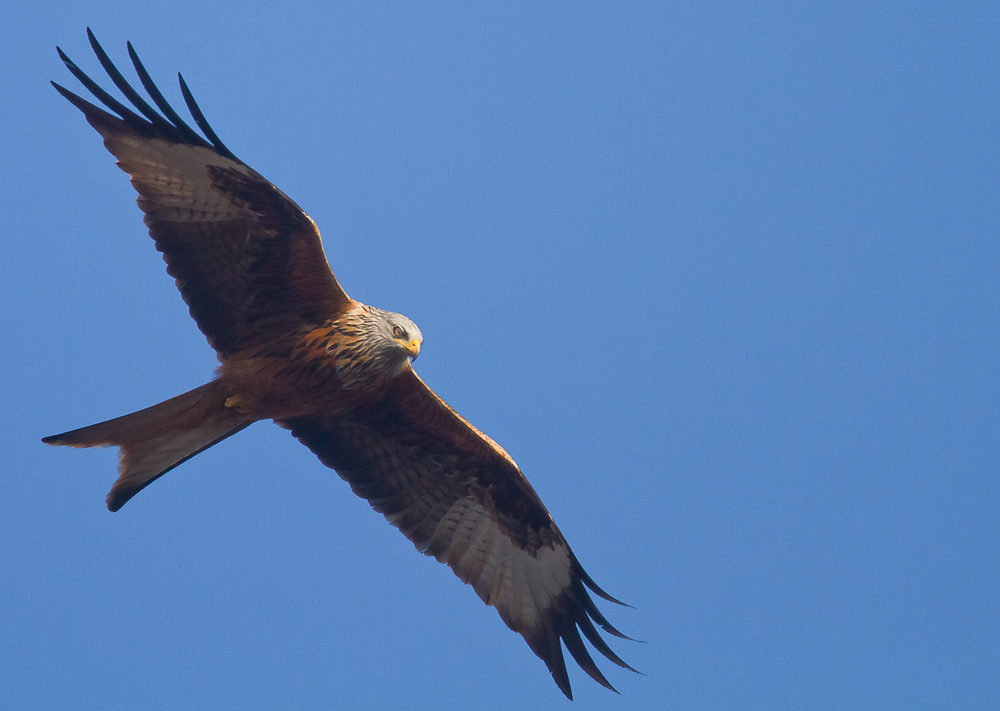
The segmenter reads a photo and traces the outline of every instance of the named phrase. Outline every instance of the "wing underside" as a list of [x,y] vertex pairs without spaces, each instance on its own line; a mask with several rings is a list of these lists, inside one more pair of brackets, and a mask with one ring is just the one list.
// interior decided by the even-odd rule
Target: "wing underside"
[[160,93],[129,43],[128,51],[140,81],[157,108],[147,103],[119,72],[89,29],[90,42],[105,71],[135,110],[112,97],[59,50],[59,54],[71,72],[110,113],[53,82],[57,90],[83,112],[133,182],[149,230],[197,324],[221,358],[302,325],[318,325],[351,303],[330,270],[315,223],[291,199],[235,156],[213,132],[183,79],[178,74],[183,97],[202,135],[186,124]]
[[613,636],[623,637],[598,610],[587,590],[610,601],[619,602],[600,589],[584,571],[535,492],[508,455],[459,416],[410,371],[400,376],[383,399],[345,413],[305,417],[279,422],[351,485],[354,492],[366,500],[412,541],[420,551],[450,566],[457,576],[473,587],[484,603],[495,607],[506,624],[524,637],[531,649],[545,662],[561,690],[571,699],[571,691],[560,641],[589,676],[608,688],[613,688],[595,664],[582,641],[581,633],[601,654],[619,666],[630,669],[597,633],[597,625]]

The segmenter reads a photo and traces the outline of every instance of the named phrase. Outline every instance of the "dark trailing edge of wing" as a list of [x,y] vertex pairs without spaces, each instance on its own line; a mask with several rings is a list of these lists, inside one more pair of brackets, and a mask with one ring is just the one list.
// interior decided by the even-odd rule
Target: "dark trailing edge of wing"
[[[180,88],[186,104],[197,125],[208,139],[202,137],[187,124],[168,103],[144,67],[130,42],[127,46],[130,58],[142,84],[162,114],[155,109],[132,87],[113,63],[89,27],[87,32],[90,43],[102,66],[115,85],[139,113],[134,111],[114,98],[85,73],[57,46],[58,55],[70,71],[94,97],[119,116],[128,126],[145,134],[153,134],[168,140],[206,147],[231,160],[242,163],[222,142],[209,124],[182,77],[178,74]],[[89,116],[93,115],[93,105],[55,82],[51,82],[58,92]]]

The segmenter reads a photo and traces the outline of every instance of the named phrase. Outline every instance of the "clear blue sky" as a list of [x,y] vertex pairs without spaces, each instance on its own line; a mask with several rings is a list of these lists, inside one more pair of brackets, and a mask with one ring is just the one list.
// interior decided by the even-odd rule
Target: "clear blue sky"
[[3,234],[0,238],[0,401],[6,424],[0,494],[0,708],[93,709],[545,709],[570,707],[527,646],[444,567],[426,558],[284,431],[263,422],[178,468],[112,515],[102,501],[115,476],[116,453],[46,448],[38,438],[138,409],[205,382],[216,364],[146,235],[131,187],[96,134],[47,81],[75,84],[55,54],[56,43],[95,77],[100,71],[84,36],[88,24],[122,65],[130,39],[170,100],[180,103],[174,73],[182,71],[222,140],[317,219],[334,270],[353,297],[411,316],[427,337],[417,370],[452,405],[513,453],[595,580],[635,609],[602,606],[614,624],[646,644],[615,641],[614,648],[646,677],[603,665],[620,698],[571,669],[578,709],[996,709],[1000,671],[1000,385],[998,381],[1000,234],[1000,16],[993,2],[317,3],[165,3],[3,3],[0,14]]

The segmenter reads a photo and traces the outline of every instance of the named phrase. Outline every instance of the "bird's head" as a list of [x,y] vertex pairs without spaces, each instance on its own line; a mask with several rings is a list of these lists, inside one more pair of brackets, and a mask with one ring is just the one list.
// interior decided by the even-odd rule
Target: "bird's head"
[[417,326],[408,318],[399,314],[394,313],[390,313],[390,318],[393,341],[406,351],[412,360],[416,360],[419,354],[423,339],[422,334]]
[[423,340],[422,332],[410,319],[403,315],[379,309],[372,308],[372,313],[375,318],[378,334],[384,348],[399,354],[404,360],[408,358],[414,360],[418,357]]
[[423,337],[418,327],[408,318],[402,315],[358,303],[351,311],[343,316],[341,327],[351,336],[348,347],[336,355],[336,367],[344,389],[360,389],[380,387],[409,368],[410,361],[419,355]]

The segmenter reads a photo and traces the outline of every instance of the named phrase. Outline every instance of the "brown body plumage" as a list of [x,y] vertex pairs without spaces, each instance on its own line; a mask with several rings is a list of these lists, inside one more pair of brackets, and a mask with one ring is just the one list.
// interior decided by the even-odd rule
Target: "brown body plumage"
[[[343,310],[316,328],[303,327],[276,338],[273,342],[247,347],[223,358],[218,377],[232,401],[229,405],[256,419],[282,419],[331,411],[340,411],[381,396],[394,378],[409,367],[409,358],[418,356],[422,337],[414,324],[401,315],[383,311],[351,300]],[[383,336],[382,331],[391,333],[394,328],[401,335],[390,339]]]
[[507,452],[456,413],[424,384],[410,366],[423,341],[419,330],[408,318],[350,300],[329,269],[315,224],[292,200],[237,158],[214,134],[181,78],[182,94],[203,136],[188,127],[158,91],[129,44],[129,52],[141,82],[159,111],[152,107],[123,78],[88,29],[92,46],[106,72],[136,111],[110,96],[59,51],[68,68],[115,116],[54,83],[58,91],[84,113],[135,186],[148,228],[193,317],[220,359],[216,378],[203,386],[136,413],[44,439],[49,444],[81,447],[120,446],[119,476],[107,498],[113,512],[160,475],[260,419],[271,419],[289,430],[425,553],[450,566],[545,662],[563,693],[572,696],[560,643],[593,679],[611,688],[584,646],[580,633],[610,661],[630,669],[598,635],[594,622],[613,635],[622,637],[599,612],[586,589],[614,602],[584,571],[539,498]]

